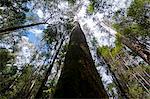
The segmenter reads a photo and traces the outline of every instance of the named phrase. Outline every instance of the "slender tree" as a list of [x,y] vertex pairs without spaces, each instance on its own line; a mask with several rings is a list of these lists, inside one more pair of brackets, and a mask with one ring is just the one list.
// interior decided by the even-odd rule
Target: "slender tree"
[[[59,52],[64,41],[64,36],[63,36],[60,43],[58,48],[55,54],[54,53],[54,58],[53,58],[51,63],[45,74],[44,79],[43,79],[39,89],[35,97],[36,98],[41,98],[42,97],[43,89],[44,88],[49,76],[51,73],[52,68],[54,64],[58,54],[59,54]],[[57,45],[56,44],[56,46],[57,46]]]
[[96,69],[91,55],[87,44],[85,36],[78,23],[77,24],[71,35],[71,37],[68,50],[65,57],[64,67],[63,67],[60,78],[59,78],[53,98],[108,98],[107,94],[100,79],[100,77]]
[[127,54],[126,50],[122,48],[124,46],[120,46],[121,42],[119,45],[116,41],[116,46],[113,48],[111,48],[107,46],[103,46],[103,47],[99,49],[98,54],[100,54],[103,58],[105,62],[109,65],[109,69],[113,72],[111,73],[113,78],[115,77],[115,78],[114,82],[116,83],[118,91],[120,91],[122,96],[126,99],[135,98],[142,98],[146,97],[146,94],[149,93],[148,88],[147,89],[146,85],[149,86],[147,79],[149,78],[145,77],[145,73],[144,75],[145,70],[141,68],[139,69],[140,66],[135,65],[134,63],[130,62],[132,60],[128,54]]
[[128,10],[123,15],[122,17],[121,12],[122,12],[121,10],[117,12],[116,13],[115,15],[117,20],[116,21],[114,25],[113,23],[114,28],[115,28],[119,35],[120,41],[121,42],[134,52],[139,56],[146,62],[149,64],[150,64],[150,52],[148,46],[148,40],[150,37],[149,32],[150,27],[150,23],[149,19],[150,19],[148,12],[149,14],[149,6],[148,8],[150,1],[148,0],[133,0],[128,8]]
[[15,31],[16,30],[25,28],[39,25],[44,24],[48,24],[45,22],[38,22],[40,23],[35,23],[27,25],[16,26],[12,27],[4,28],[0,29],[0,35],[5,34],[7,34],[11,31]]
[[[126,87],[124,83],[123,85],[123,81],[122,83],[120,79],[119,80],[119,75],[115,72],[117,71],[112,71],[110,63],[110,60],[109,60],[104,57],[101,57],[105,60],[104,61],[107,65],[112,76],[114,81],[117,86],[118,91],[118,95],[119,93],[121,97],[126,99],[130,99],[129,98],[125,90],[127,89],[127,85]],[[99,52],[97,53],[99,57],[101,56]]]
[[140,42],[136,42],[135,40],[131,40],[123,36],[119,35],[119,37],[120,41],[134,52],[138,55],[146,62],[149,64],[150,64],[150,51],[149,51],[141,46]]
[[[150,64],[150,51],[143,45],[145,44],[140,43],[138,40],[133,37],[132,38],[132,39],[128,37],[127,37],[122,34],[117,33],[116,36],[117,39],[119,39],[119,41],[130,49],[134,52],[140,57],[147,63]],[[113,35],[109,34],[112,36],[115,36]],[[105,29],[107,29],[109,31],[106,27]],[[109,26],[108,27],[111,29]]]

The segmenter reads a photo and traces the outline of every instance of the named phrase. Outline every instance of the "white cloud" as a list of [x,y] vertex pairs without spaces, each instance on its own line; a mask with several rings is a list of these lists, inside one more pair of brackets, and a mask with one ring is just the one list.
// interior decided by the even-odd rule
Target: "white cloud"
[[34,52],[35,52],[35,48],[33,44],[29,42],[29,40],[26,36],[22,36],[21,39],[17,45],[18,45],[18,47],[19,51],[15,54],[17,55],[16,59],[16,63],[15,64],[20,67],[27,63],[29,63],[31,59]]
[[63,10],[68,9],[68,2],[62,2],[58,4],[58,8]]
[[44,15],[41,9],[38,9],[37,11],[37,15],[41,18],[45,17],[44,16]]
[[34,29],[30,29],[29,32],[33,32],[31,33],[35,34],[36,37],[40,38],[42,33],[43,33],[43,30],[38,29],[36,28],[32,28]]
[[22,42],[26,42],[30,39],[28,37],[24,36],[21,37]]

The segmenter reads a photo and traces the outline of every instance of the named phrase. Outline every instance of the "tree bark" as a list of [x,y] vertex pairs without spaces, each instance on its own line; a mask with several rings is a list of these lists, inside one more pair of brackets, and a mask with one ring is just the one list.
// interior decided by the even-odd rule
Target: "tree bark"
[[55,92],[53,96],[53,98],[105,98],[107,99],[108,97],[108,96],[105,90],[99,75],[94,64],[93,60],[88,47],[85,36],[79,25],[80,24],[78,24],[73,31],[71,35],[71,37],[67,53],[66,54],[65,59],[64,66],[62,70],[61,75],[58,81]]
[[[128,89],[124,82],[123,82],[118,78],[120,78],[118,73],[116,72],[118,71],[114,71],[114,73],[111,68],[111,64],[109,60],[104,57],[101,57],[105,60],[104,61],[108,67],[114,81],[117,86],[117,88],[119,92],[120,96],[122,96],[123,99],[129,99],[128,94],[126,91]],[[98,56],[101,56],[99,54],[98,52]],[[111,60],[111,62],[112,62],[112,61]],[[121,67],[121,66],[120,65],[120,67]]]
[[147,50],[142,47],[140,43],[133,40],[131,41],[130,39],[126,38],[123,36],[119,35],[119,37],[122,43],[125,45],[139,56],[146,62],[150,65],[150,51]]
[[[37,93],[35,97],[36,98],[41,98],[42,97],[43,89],[44,88],[49,76],[51,73],[52,68],[56,59],[58,55],[62,45],[65,39],[65,34],[62,38],[58,48],[56,51],[55,55],[54,53],[54,59],[53,57],[52,62],[46,72],[43,80],[42,81],[40,88],[39,88]],[[57,45],[56,44],[56,46],[57,46]]]
[[17,26],[11,27],[0,29],[0,35],[7,34],[11,31],[13,31],[24,28],[35,26],[43,24],[48,24],[44,22],[39,22],[41,23],[35,23],[27,25]]
[[[150,65],[150,51],[142,47],[143,43],[142,45],[141,43],[134,40],[132,40],[128,38],[124,37],[124,36],[119,34],[118,36],[119,36],[121,43],[128,47],[130,49],[143,59],[144,61]],[[112,30],[113,32],[114,30],[112,28],[104,23],[101,25],[108,31]],[[109,34],[113,36],[115,35]]]

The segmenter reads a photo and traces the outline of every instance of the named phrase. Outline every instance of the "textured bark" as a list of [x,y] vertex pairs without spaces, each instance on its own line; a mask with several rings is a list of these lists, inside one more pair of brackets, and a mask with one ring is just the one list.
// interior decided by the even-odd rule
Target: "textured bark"
[[62,70],[61,75],[58,81],[55,92],[53,96],[53,98],[105,98],[107,99],[108,97],[106,91],[105,91],[99,75],[94,65],[94,63],[87,44],[86,39],[79,25],[80,24],[78,24],[73,31],[71,35],[71,37],[67,53],[66,54],[65,59],[64,66]]
[[146,62],[150,65],[150,51],[149,51],[142,47],[140,43],[133,40],[131,40],[127,38],[126,38],[123,36],[119,35],[121,42],[134,52],[139,56]]
[[13,31],[24,28],[35,26],[43,24],[48,24],[44,22],[39,22],[41,23],[36,23],[27,25],[17,26],[6,28],[4,28],[0,29],[0,35],[4,34],[8,34],[8,32]]

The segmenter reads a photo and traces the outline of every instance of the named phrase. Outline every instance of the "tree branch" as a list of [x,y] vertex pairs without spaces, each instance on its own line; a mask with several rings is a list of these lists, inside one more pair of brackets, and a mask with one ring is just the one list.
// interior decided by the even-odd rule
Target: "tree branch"
[[49,24],[45,22],[41,22],[39,23],[34,23],[26,25],[17,26],[5,28],[1,28],[0,31],[0,35],[7,34],[11,31],[13,31],[24,28],[35,26],[43,24]]

